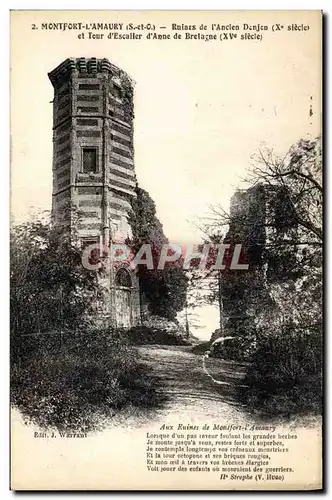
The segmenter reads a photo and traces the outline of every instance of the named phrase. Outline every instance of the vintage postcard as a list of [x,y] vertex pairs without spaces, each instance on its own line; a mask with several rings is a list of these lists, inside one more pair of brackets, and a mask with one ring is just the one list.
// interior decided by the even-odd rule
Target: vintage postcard
[[322,490],[322,379],[323,375],[322,266],[323,239],[322,224],[322,11],[27,11],[11,11],[11,489],[17,490]]

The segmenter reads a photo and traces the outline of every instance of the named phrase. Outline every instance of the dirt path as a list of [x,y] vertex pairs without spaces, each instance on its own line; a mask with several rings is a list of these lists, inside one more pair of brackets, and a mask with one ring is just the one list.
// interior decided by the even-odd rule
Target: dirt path
[[203,364],[203,357],[192,353],[192,347],[174,346],[141,346],[139,349],[142,361],[151,367],[153,373],[161,379],[162,383],[161,393],[166,396],[166,401],[163,406],[158,412],[160,416],[169,418],[173,415],[189,415],[191,419],[204,421],[208,418],[228,420],[234,423],[248,421],[248,417],[244,411],[243,407],[237,403],[233,397],[237,384],[241,384],[244,374],[245,366],[240,364],[228,362],[211,358],[205,359],[205,370]]

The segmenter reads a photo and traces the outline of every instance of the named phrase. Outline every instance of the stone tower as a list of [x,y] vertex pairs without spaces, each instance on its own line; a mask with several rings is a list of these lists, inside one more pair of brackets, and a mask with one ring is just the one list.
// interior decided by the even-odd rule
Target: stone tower
[[[70,58],[63,62],[48,74],[54,89],[53,112],[53,189],[52,212],[55,223],[64,225],[75,234],[79,245],[83,248],[87,245],[101,243],[109,247],[112,241],[123,242],[130,234],[130,222],[127,217],[131,207],[131,200],[135,195],[135,180],[133,145],[133,84],[126,73],[106,59],[86,58]],[[136,276],[129,268],[110,269],[104,283],[106,298],[103,311],[112,324],[123,327],[130,327],[140,322],[140,307],[139,284]]]
[[[288,280],[291,272],[296,267],[298,254],[296,249],[298,238],[298,229],[296,220],[292,216],[292,208],[286,191],[278,186],[260,183],[248,189],[239,190],[231,197],[229,224],[229,229],[223,243],[233,244],[237,243],[242,245],[245,263],[249,264],[249,269],[245,271],[237,271],[227,270],[223,273],[220,284],[223,308],[223,335],[238,338],[239,342],[233,344],[234,353],[241,358],[248,355],[254,347],[257,340],[257,322],[266,310],[271,317],[276,305],[276,287],[283,286],[284,281]],[[274,296],[271,292],[273,286]]]

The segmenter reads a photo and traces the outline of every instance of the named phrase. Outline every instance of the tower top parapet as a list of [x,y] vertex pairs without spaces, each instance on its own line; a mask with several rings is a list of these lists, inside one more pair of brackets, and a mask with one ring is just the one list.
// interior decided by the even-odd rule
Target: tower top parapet
[[120,80],[125,79],[133,85],[133,81],[128,74],[105,58],[99,59],[93,57],[89,58],[82,57],[78,58],[68,58],[50,72],[47,74],[53,86],[56,87],[60,84],[69,79],[73,73],[89,77],[97,74],[98,73],[107,73],[110,75],[120,79]]

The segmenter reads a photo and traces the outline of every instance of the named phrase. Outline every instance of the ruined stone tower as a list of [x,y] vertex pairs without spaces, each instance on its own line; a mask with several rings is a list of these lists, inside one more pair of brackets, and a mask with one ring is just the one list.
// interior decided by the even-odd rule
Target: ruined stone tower
[[[135,178],[133,148],[133,85],[127,74],[106,59],[86,58],[71,58],[66,60],[48,74],[54,89],[53,112],[53,191],[52,212],[55,223],[67,226],[76,236],[81,247],[99,242],[109,247],[112,241],[123,242],[130,234],[130,222],[127,217],[131,207],[130,201],[135,195]],[[103,307],[103,311],[112,324],[123,327],[130,327],[140,322],[140,304],[138,279],[130,269],[123,267],[119,270],[111,269],[103,282],[107,299]]]

